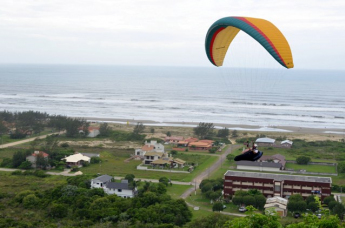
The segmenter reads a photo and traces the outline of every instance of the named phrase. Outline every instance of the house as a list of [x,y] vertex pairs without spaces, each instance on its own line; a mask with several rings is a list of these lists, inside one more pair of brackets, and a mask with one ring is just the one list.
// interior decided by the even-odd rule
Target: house
[[[26,160],[31,162],[32,163],[32,167],[34,168],[38,167],[36,165],[37,160],[40,156],[42,158],[47,162],[48,162],[49,156],[50,155],[42,151],[34,151],[34,153],[26,157]],[[47,165],[48,167],[48,164]]]
[[259,146],[274,146],[275,140],[276,139],[266,138],[259,138],[254,142]]
[[278,215],[282,217],[286,217],[287,215],[287,208],[288,200],[281,197],[271,197],[273,198],[268,198],[265,205],[264,206],[265,210],[273,208],[277,213]]
[[151,165],[156,166],[163,167],[167,165],[171,167],[169,168],[183,168],[186,161],[176,158],[175,160],[172,156],[168,157],[166,153],[165,153],[161,159],[155,160],[150,163]]
[[285,156],[278,154],[276,154],[271,156],[267,155],[264,155],[256,161],[259,162],[263,162],[280,163],[281,165],[281,170],[285,170],[286,160],[285,161]]
[[135,155],[138,156],[142,157],[143,160],[145,155],[148,152],[155,152],[164,153],[165,149],[164,150],[164,145],[160,143],[157,143],[157,141],[153,141],[153,140],[149,142],[145,141],[145,145],[140,148],[135,149]]
[[262,171],[275,172],[279,172],[282,168],[282,164],[278,163],[270,162],[262,162],[244,161],[236,161],[238,171],[239,170],[251,170]]
[[178,143],[178,142],[183,140],[185,138],[181,136],[172,136],[170,137],[165,137],[165,140],[163,141],[170,143]]
[[73,166],[77,166],[81,167],[84,162],[88,162],[89,163],[91,159],[90,157],[82,155],[81,153],[78,153],[74,154],[70,156],[63,158],[60,160],[64,160],[66,161],[66,165]]
[[239,190],[247,191],[250,189],[257,189],[262,192],[264,196],[269,197],[280,196],[278,197],[288,198],[294,194],[301,194],[305,198],[316,193],[322,200],[326,197],[331,195],[331,191],[332,179],[329,177],[307,176],[265,173],[252,172],[234,171],[228,170],[224,175],[224,197],[228,197],[230,195],[234,195],[235,192]]
[[[92,138],[96,137],[100,134],[99,127],[90,126],[89,128],[88,126],[88,133],[87,137],[91,137]],[[82,128],[79,128],[79,134],[85,134],[85,133]]]
[[137,196],[137,189],[130,186],[128,182],[128,180],[122,180],[121,183],[117,182],[108,182],[105,187],[104,189],[105,193],[110,194],[115,194],[120,197],[125,198],[133,198],[136,194]]
[[146,154],[145,152],[144,160],[144,164],[151,164],[151,162],[162,158],[164,154],[163,152],[147,152]]
[[107,183],[112,182],[110,181],[114,178],[111,176],[107,175],[103,175],[101,176],[100,176],[96,178],[91,180],[91,188],[103,188],[105,187]]
[[212,140],[199,140],[201,141],[193,142],[192,142],[188,144],[188,148],[191,150],[208,150],[212,148],[213,142]]
[[291,148],[293,143],[293,142],[289,140],[285,140],[281,142],[281,146],[287,148]]

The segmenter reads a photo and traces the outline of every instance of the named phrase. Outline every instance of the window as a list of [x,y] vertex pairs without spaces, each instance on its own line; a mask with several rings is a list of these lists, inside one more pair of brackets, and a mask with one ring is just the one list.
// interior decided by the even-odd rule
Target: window
[[118,189],[118,192],[122,192],[122,189]]
[[275,182],[274,189],[277,193],[279,191],[280,193],[281,189],[281,183],[279,182]]

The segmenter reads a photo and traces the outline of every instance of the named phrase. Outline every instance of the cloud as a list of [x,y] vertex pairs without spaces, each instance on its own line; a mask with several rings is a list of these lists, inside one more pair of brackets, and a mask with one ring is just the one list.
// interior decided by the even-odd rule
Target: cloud
[[[310,57],[317,55],[311,51],[316,47],[311,45],[307,51],[301,48],[306,41],[305,37],[312,38],[311,43],[317,44],[325,41],[329,36],[344,37],[345,19],[345,2],[337,0],[331,2],[318,0],[291,1],[285,0],[281,1],[265,0],[256,1],[252,0],[237,1],[221,0],[215,1],[207,0],[178,0],[172,1],[150,0],[100,0],[96,1],[86,0],[71,0],[62,2],[57,0],[40,0],[36,1],[18,0],[3,0],[0,10],[0,48],[8,50],[8,45],[19,43],[25,49],[26,45],[31,45],[52,50],[67,46],[71,48],[77,47],[87,50],[91,53],[97,49],[110,49],[114,52],[103,53],[112,57],[116,54],[121,55],[124,50],[140,52],[145,52],[150,49],[163,49],[175,56],[178,51],[182,52],[188,48],[196,48],[195,52],[202,53],[205,35],[210,25],[219,18],[232,15],[264,18],[273,22],[286,36],[291,44],[299,49],[293,48],[294,52],[300,54],[310,53]],[[176,61],[172,63],[162,62],[159,53],[155,53],[156,63],[164,65],[188,65],[188,58],[199,58],[192,63],[207,64],[204,55],[197,56],[185,53],[184,57],[176,56]],[[44,60],[44,56],[36,55],[35,60],[21,56],[11,59],[3,52],[0,56],[0,62],[33,61],[38,62]],[[333,42],[329,42],[325,52],[329,52],[330,46],[342,46],[340,38],[335,38]],[[308,63],[306,59],[302,64],[309,68],[320,63]],[[65,59],[54,59],[57,64]],[[340,48],[334,48],[333,52],[340,52]],[[94,55],[95,63],[99,56]],[[336,55],[344,56],[344,52]],[[92,62],[92,57],[88,58]],[[142,64],[142,59],[138,60]],[[132,59],[133,63],[137,61]]]

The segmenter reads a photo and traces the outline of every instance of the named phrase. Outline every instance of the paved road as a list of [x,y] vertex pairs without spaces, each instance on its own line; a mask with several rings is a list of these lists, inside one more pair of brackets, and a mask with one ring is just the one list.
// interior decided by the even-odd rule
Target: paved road
[[[220,166],[222,165],[222,162],[226,160],[226,156],[232,152],[234,150],[240,147],[240,145],[230,145],[228,149],[224,152],[214,164],[193,179],[192,183],[198,188],[198,187],[203,179],[207,178],[208,176]],[[195,189],[194,185],[193,187],[189,189],[181,195],[181,198],[185,199],[190,195],[192,194]]]
[[3,148],[11,147],[14,146],[29,142],[34,141],[36,139],[41,139],[45,138],[50,135],[55,134],[61,134],[65,132],[60,132],[58,133],[54,133],[43,135],[37,137],[33,137],[31,138],[18,141],[14,142],[1,145],[0,144],[0,149]]

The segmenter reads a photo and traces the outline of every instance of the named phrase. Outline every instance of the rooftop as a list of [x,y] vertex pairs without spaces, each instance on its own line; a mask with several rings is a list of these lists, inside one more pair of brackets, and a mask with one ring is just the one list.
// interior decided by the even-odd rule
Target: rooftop
[[259,143],[274,143],[275,141],[275,139],[267,138],[259,138],[254,142]]
[[236,164],[238,165],[249,166],[264,167],[268,167],[281,168],[282,166],[282,164],[281,163],[267,162],[261,162],[245,161],[237,161]]
[[106,188],[111,189],[121,189],[130,190],[133,188],[130,188],[128,183],[122,183],[114,182],[110,182],[106,184]]
[[234,171],[228,170],[225,174],[225,176],[245,177],[253,178],[272,179],[279,181],[288,180],[294,181],[313,182],[328,183],[332,183],[332,181],[330,177],[326,177],[308,176],[294,175],[278,174],[264,173],[250,172]]
[[104,175],[100,176],[96,178],[94,178],[94,180],[98,180],[102,182],[107,182],[111,180],[113,178],[111,176],[107,175]]

